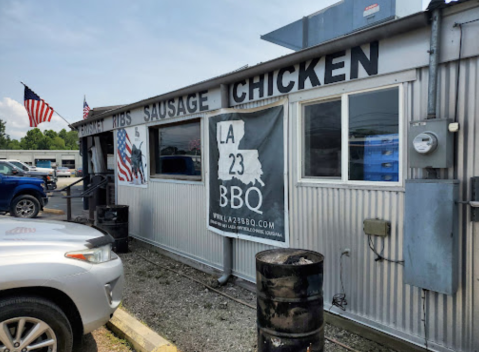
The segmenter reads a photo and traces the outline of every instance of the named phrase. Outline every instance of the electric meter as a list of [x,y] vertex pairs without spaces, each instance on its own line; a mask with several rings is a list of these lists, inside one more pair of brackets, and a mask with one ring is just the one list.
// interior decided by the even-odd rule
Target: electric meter
[[430,132],[423,132],[416,136],[413,141],[413,144],[415,151],[421,154],[428,154],[433,152],[437,148],[438,144],[438,140],[436,136],[432,133]]
[[[410,122],[410,127],[408,133],[408,141],[407,146],[409,167],[414,168],[448,168],[453,166],[454,138],[454,133],[450,133],[449,126],[455,122],[450,119],[426,119],[424,120],[415,120]],[[451,126],[454,131],[457,126]]]

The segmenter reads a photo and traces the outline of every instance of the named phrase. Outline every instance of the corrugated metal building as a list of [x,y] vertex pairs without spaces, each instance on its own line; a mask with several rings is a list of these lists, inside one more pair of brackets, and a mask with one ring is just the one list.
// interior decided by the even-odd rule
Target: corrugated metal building
[[[425,178],[427,168],[409,168],[412,145],[409,139],[411,121],[424,121],[428,114],[428,99],[431,26],[431,12],[424,12],[381,24],[265,63],[106,112],[77,124],[84,146],[93,145],[93,136],[134,126],[147,126],[145,159],[150,161],[147,182],[137,187],[125,183],[119,175],[121,167],[115,169],[117,203],[130,205],[130,235],[173,253],[219,270],[223,269],[223,238],[208,227],[208,120],[223,107],[242,111],[281,104],[285,109],[285,147],[287,164],[287,241],[276,245],[313,249],[325,255],[324,295],[326,310],[421,346],[427,341],[429,348],[439,351],[479,351],[479,229],[469,205],[458,205],[458,290],[450,296],[407,284],[404,278],[405,267],[399,263],[377,260],[363,231],[363,220],[376,218],[391,222],[389,237],[372,239],[384,258],[399,260],[404,259],[406,180]],[[479,175],[479,158],[475,153],[479,147],[479,21],[479,2],[469,1],[448,6],[442,10],[437,90],[437,119],[449,118],[460,124],[454,143],[455,154],[453,166],[439,169],[439,178],[459,180],[459,201],[469,201],[473,195],[471,178]],[[174,126],[184,126],[192,121],[198,124],[203,165],[196,176],[180,177],[155,171],[156,144],[174,136]],[[398,139],[394,171],[376,174],[357,168],[355,162],[365,164],[365,156],[354,160],[355,146],[367,144],[368,136],[363,138],[359,127],[364,126],[364,115],[369,124],[380,126],[389,120],[390,125],[379,128]],[[274,241],[255,238],[250,240],[236,236],[233,241],[233,274],[251,282],[255,280],[255,253],[275,246]],[[340,268],[348,303],[345,312],[330,304],[335,293],[341,292]],[[385,105],[379,117],[368,108]],[[115,133],[115,148],[121,147],[121,137]],[[122,155],[114,153],[117,166]],[[345,249],[350,249],[350,256],[341,256]],[[182,99],[190,105],[181,109]],[[330,116],[337,118],[328,126]]]

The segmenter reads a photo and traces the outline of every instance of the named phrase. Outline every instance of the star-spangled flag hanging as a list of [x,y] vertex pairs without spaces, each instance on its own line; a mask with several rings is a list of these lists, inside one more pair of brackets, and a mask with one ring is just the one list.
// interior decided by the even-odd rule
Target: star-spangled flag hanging
[[84,97],[83,110],[83,119],[87,119],[90,109],[91,110],[86,101],[86,97]]
[[132,145],[128,135],[125,129],[121,129],[117,132],[118,146],[118,154],[117,158],[118,170],[118,177],[120,181],[124,181],[131,182],[133,179],[132,174],[131,157],[132,149]]
[[42,99],[28,87],[25,84],[24,97],[24,106],[28,114],[30,122],[30,127],[37,127],[41,123],[46,122],[50,122],[54,112],[53,108]]

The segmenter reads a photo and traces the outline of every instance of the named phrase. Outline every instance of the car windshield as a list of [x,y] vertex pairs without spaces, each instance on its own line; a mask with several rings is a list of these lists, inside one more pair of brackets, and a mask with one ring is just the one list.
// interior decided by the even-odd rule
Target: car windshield
[[12,164],[16,166],[25,171],[29,171],[29,167],[26,165],[18,161],[11,161],[11,165]]

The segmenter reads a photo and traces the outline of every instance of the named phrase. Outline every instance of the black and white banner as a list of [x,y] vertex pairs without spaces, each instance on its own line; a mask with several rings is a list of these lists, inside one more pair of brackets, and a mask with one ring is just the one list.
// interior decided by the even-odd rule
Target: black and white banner
[[284,132],[285,108],[283,104],[266,108],[247,110],[222,110],[219,114],[209,117],[209,171],[208,175],[209,189],[209,205],[208,228],[222,235],[277,245],[287,245],[287,199],[285,163],[285,141]]

